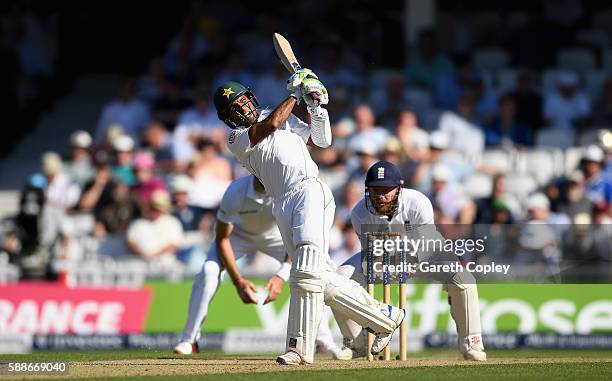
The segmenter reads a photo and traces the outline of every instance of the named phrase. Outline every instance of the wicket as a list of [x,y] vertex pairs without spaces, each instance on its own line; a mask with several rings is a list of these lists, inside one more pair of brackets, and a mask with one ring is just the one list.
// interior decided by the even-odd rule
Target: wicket
[[[376,277],[374,269],[374,264],[375,260],[373,243],[375,239],[388,239],[392,237],[400,236],[400,233],[394,232],[370,232],[367,234],[366,273],[368,293],[373,296],[375,291]],[[391,254],[385,249],[382,256],[382,264],[388,266],[383,268],[386,270],[382,274],[383,294],[383,303],[390,304],[390,297],[391,274],[387,269],[391,262]],[[399,334],[399,360],[403,361],[407,359],[407,319],[404,319],[400,327]],[[406,293],[407,273],[402,271],[398,274],[397,278],[399,285],[399,308],[405,309],[406,297]],[[374,333],[368,333],[368,361],[374,361],[374,356],[369,352],[373,343],[374,337]],[[383,355],[383,359],[387,361],[391,359],[391,349],[389,344],[384,348]],[[399,251],[397,257],[402,265],[406,260],[406,255],[404,251]]]

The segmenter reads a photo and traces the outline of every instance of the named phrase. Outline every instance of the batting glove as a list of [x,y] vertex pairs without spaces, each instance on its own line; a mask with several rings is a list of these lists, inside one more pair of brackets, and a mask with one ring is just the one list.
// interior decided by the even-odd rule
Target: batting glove
[[287,90],[291,93],[300,93],[300,86],[305,79],[311,78],[318,79],[318,77],[309,69],[306,68],[299,70],[290,76],[290,77],[287,81]]
[[301,91],[303,98],[306,103],[308,107],[315,107],[328,104],[329,100],[329,96],[327,91],[324,85],[318,79],[312,78],[307,78],[302,81],[301,87]]

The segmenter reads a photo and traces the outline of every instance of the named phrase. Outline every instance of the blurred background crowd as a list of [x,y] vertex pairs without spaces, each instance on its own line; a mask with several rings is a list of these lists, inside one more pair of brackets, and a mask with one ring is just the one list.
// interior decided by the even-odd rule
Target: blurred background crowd
[[[230,181],[248,174],[226,150],[228,127],[218,120],[212,101],[212,91],[225,80],[236,80],[250,87],[262,105],[273,108],[287,96],[285,85],[288,74],[275,56],[270,36],[277,30],[290,39],[301,63],[313,69],[328,89],[334,146],[311,152],[320,169],[320,176],[334,191],[337,207],[330,255],[339,264],[360,249],[348,216],[353,205],[363,197],[365,172],[379,158],[398,164],[407,187],[424,192],[433,202],[437,224],[486,224],[487,231],[505,223],[559,225],[548,234],[524,228],[515,235],[518,247],[499,255],[516,264],[560,264],[564,260],[587,261],[600,270],[583,278],[612,280],[612,8],[600,3],[542,0],[521,6],[508,1],[419,2],[411,0],[375,7],[368,1],[294,2],[290,5],[218,1],[194,1],[150,6],[92,5],[91,9],[22,2],[2,5],[0,55],[4,117],[7,121],[0,144],[2,184],[19,182],[14,213],[4,213],[0,230],[0,281],[47,278],[79,283],[138,285],[144,278],[180,279],[199,271],[212,238],[216,210]],[[277,264],[257,255],[242,265],[247,274],[276,273]],[[78,98],[61,118],[48,118],[69,97],[97,98],[100,108],[79,107]],[[411,8],[420,4],[433,20],[420,28],[409,25]],[[33,156],[38,170],[22,170],[19,163]],[[70,117],[78,114],[90,123],[75,123]],[[111,87],[115,96],[96,90]],[[303,108],[295,112],[306,120]],[[570,225],[584,227],[577,232]]]

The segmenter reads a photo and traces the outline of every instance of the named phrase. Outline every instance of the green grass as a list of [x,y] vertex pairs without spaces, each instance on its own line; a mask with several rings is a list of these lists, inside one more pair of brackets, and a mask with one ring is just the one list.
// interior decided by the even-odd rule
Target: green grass
[[[533,380],[537,379],[556,380],[612,380],[612,362],[602,363],[580,363],[580,358],[612,359],[612,351],[592,350],[488,350],[489,358],[531,358],[536,359],[533,363],[523,364],[492,364],[475,366],[463,365],[432,367],[388,368],[340,370],[309,370],[307,366],[291,373],[281,372],[176,375],[169,376],[103,377],[82,379],[91,381],[98,380],[128,381],[145,380],[199,380],[278,381],[290,379],[295,381],[304,380],[338,381],[343,380],[351,380],[355,381],[370,380],[383,381],[388,380],[399,381],[416,380],[420,381],[439,380],[459,381],[463,380],[476,381]],[[274,359],[274,355],[236,355],[224,354],[218,351],[209,351],[186,358],[177,356],[167,351],[153,350],[101,351],[43,351],[20,355],[0,355],[0,361],[62,361],[77,362],[148,359],[172,359],[179,358],[184,360],[223,359]],[[451,350],[427,350],[410,356],[416,358],[454,358],[455,352]],[[575,358],[576,361],[555,364],[545,363],[538,363],[537,358]],[[1,375],[1,379],[11,379]]]

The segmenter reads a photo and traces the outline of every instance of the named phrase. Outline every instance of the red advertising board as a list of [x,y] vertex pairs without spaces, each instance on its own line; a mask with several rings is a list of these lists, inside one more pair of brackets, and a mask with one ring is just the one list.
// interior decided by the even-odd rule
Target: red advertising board
[[79,287],[71,288],[55,283],[38,283],[22,282],[17,284],[0,285],[0,334],[65,334],[92,335],[138,333],[142,332],[152,299],[151,289],[116,289]]

